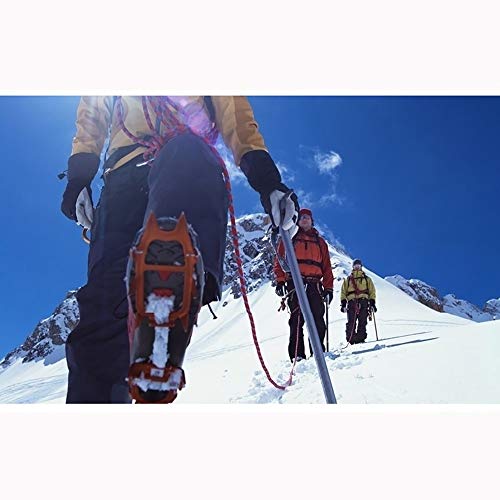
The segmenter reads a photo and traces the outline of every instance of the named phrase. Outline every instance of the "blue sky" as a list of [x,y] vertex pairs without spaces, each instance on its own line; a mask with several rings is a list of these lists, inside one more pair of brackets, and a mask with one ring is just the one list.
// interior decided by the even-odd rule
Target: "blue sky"
[[[312,208],[316,221],[329,229],[353,257],[360,257],[368,268],[382,276],[397,274],[421,279],[438,288],[441,294],[454,293],[481,306],[487,299],[500,297],[500,274],[497,258],[500,252],[500,238],[498,227],[500,168],[498,149],[500,133],[500,98],[472,97],[250,97],[251,102],[269,150],[282,169],[285,180],[299,193],[302,204]],[[63,217],[58,208],[65,182],[57,180],[57,173],[65,169],[71,146],[78,97],[0,97],[0,141],[4,164],[0,196],[0,220],[3,233],[1,254],[2,264],[0,357],[23,341],[41,319],[51,314],[69,290],[85,284],[87,250],[77,226]],[[261,211],[257,195],[240,180],[235,179],[234,191],[237,214]]]

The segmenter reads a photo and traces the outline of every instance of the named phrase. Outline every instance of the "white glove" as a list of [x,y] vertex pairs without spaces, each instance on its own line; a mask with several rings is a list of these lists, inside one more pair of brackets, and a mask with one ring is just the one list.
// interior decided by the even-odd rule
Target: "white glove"
[[80,193],[77,199],[76,204],[76,213],[77,223],[87,229],[90,229],[93,221],[93,216],[94,210],[91,198],[87,188],[84,188]]
[[271,217],[274,226],[282,226],[284,230],[288,231],[289,235],[292,239],[298,230],[297,220],[298,222],[298,206],[295,195],[293,195],[287,199],[283,219],[281,220],[280,200],[287,194],[278,190],[273,190],[269,196],[271,207]]

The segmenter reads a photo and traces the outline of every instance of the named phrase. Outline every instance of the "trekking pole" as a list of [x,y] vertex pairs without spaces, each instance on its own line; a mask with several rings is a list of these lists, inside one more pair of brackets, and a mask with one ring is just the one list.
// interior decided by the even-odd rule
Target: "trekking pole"
[[375,313],[372,308],[372,311],[373,318],[375,329],[376,334],[376,338],[377,342],[379,340],[378,335],[377,326],[376,324]]
[[[300,307],[307,325],[314,355],[327,404],[335,404],[337,403],[328,371],[323,353],[322,347],[304,287],[292,241],[289,234],[280,225],[279,228],[280,235],[284,243],[286,259],[292,276]],[[285,206],[287,200],[294,191],[289,191],[280,201],[280,208],[282,215],[285,211]]]
[[330,303],[327,296],[325,299],[326,313],[326,351],[329,352],[329,307]]

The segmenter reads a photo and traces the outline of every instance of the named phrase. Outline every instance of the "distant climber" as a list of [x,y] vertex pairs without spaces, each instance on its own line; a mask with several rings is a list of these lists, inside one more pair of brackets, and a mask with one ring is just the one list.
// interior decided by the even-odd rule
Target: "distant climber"
[[365,342],[367,336],[366,327],[370,310],[377,311],[376,304],[376,291],[372,280],[365,273],[362,268],[362,263],[360,259],[353,260],[353,266],[351,274],[344,281],[341,290],[341,312],[345,313],[347,307],[347,312],[348,320],[346,326],[346,339],[349,344],[355,344]]

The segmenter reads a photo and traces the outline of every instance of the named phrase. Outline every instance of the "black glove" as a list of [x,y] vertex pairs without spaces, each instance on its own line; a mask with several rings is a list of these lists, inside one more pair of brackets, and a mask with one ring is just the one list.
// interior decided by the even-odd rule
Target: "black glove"
[[342,313],[345,313],[346,312],[347,300],[345,299],[344,298],[341,302],[341,309],[340,309]]
[[61,206],[61,210],[65,216],[72,220],[77,220],[76,215],[76,201],[81,191],[86,187],[91,199],[91,192],[90,185],[99,167],[100,160],[98,156],[92,153],[76,153],[69,158],[68,163],[68,182],[64,192]]
[[278,296],[283,297],[286,293],[286,283],[284,282],[278,282],[275,289],[275,292]]
[[375,299],[370,299],[370,305],[371,309],[375,312],[377,312],[377,308],[376,306]]
[[332,302],[333,298],[333,290],[331,289],[325,289],[323,292],[323,299],[327,301],[328,305],[329,304]]
[[284,230],[292,230],[292,237],[298,229],[297,223],[298,219],[299,206],[297,198],[294,192],[287,201],[283,220],[281,220],[280,200],[290,189],[281,182],[281,176],[277,167],[269,154],[263,150],[256,150],[247,152],[243,155],[240,165],[252,188],[259,193],[262,205],[265,211],[271,218],[273,225],[276,227],[282,224]]

